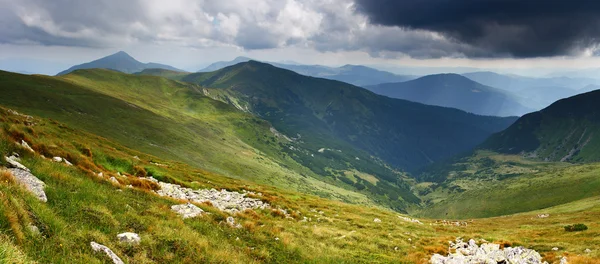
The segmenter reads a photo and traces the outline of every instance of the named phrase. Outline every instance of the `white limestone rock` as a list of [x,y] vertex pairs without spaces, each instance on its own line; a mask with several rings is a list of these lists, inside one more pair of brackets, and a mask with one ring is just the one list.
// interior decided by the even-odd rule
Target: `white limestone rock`
[[171,206],[171,210],[182,216],[183,219],[192,218],[202,215],[204,212],[202,209],[193,204],[189,203],[185,204],[175,205]]
[[124,262],[109,248],[105,246],[92,241],[90,244],[92,248],[95,252],[103,252],[111,259],[114,264],[124,264]]

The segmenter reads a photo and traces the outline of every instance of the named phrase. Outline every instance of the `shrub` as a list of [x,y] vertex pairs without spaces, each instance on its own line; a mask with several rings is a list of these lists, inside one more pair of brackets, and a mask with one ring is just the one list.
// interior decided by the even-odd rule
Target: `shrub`
[[564,227],[565,231],[569,232],[584,231],[588,229],[588,227],[584,224],[576,224],[574,225],[568,225]]

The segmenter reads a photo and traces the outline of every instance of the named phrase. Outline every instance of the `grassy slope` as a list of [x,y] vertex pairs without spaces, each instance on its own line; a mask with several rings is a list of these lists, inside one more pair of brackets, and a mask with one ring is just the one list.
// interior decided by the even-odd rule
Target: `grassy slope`
[[[223,113],[206,108],[212,104],[224,105],[205,96],[211,92],[192,84],[171,81],[167,79],[150,76],[136,76],[98,70],[91,71],[78,71],[64,78],[79,85],[129,102],[162,116],[177,120],[191,119],[202,122],[198,130],[212,125],[215,129],[222,130],[233,124],[236,127],[250,127],[243,129],[237,129],[232,137],[240,138],[247,144],[263,152],[265,156],[271,157],[303,175],[324,181],[334,186],[343,186],[348,189],[364,193],[381,204],[399,210],[404,210],[408,205],[420,202],[410,191],[401,174],[389,168],[382,162],[362,151],[358,151],[348,144],[335,144],[336,140],[325,137],[319,145],[307,144],[305,137],[291,142],[280,137],[277,141],[273,139],[274,134],[270,132],[267,123],[256,117],[237,111]],[[391,184],[381,183],[374,185],[361,180],[349,180],[343,173],[355,170],[391,179]],[[265,181],[260,181],[284,187],[287,182],[279,183],[277,177],[271,177]],[[310,186],[302,191],[321,192],[323,197],[329,195],[326,190],[309,190]],[[325,145],[330,149],[321,154],[316,150]],[[220,146],[214,149],[206,149],[209,154],[220,152]],[[242,156],[240,160],[254,157]],[[256,128],[256,123],[262,124],[262,127]],[[238,103],[237,108],[244,109]],[[297,131],[304,134],[305,130]],[[232,162],[226,158],[222,160]],[[397,181],[401,182],[398,188]]]
[[[597,250],[585,255],[583,249],[600,247],[600,226],[596,221],[600,215],[600,200],[596,198],[542,211],[551,214],[551,218],[539,219],[534,217],[537,212],[504,217],[469,221],[467,226],[441,225],[432,220],[423,220],[425,225],[403,222],[393,212],[341,203],[225,177],[179,163],[147,155],[104,139],[53,121],[37,118],[30,120],[10,114],[0,107],[2,126],[0,133],[0,155],[18,151],[23,156],[23,163],[47,184],[48,203],[41,203],[1,172],[0,194],[0,257],[27,264],[31,259],[43,263],[105,263],[105,256],[92,252],[88,242],[93,240],[109,246],[128,263],[196,263],[200,262],[243,263],[425,263],[433,253],[445,253],[446,243],[458,236],[525,246],[537,249],[550,261],[556,261],[561,254],[569,255],[572,263],[589,263],[600,256]],[[134,166],[141,167],[162,180],[199,188],[226,188],[232,190],[244,189],[262,192],[265,200],[276,206],[296,212],[297,219],[285,219],[264,210],[234,216],[244,227],[240,229],[232,229],[223,224],[225,215],[206,205],[199,205],[212,214],[196,219],[182,220],[167,208],[177,201],[157,197],[143,188],[128,189],[108,182],[107,177],[115,176],[124,184],[135,183]],[[69,158],[76,166],[66,167],[27,152],[13,142],[25,138],[37,151],[49,156],[58,155]],[[115,235],[127,231],[138,232],[142,238],[142,244],[133,247],[117,244]],[[591,230],[579,233],[564,233],[562,225],[584,222]],[[26,230],[26,226],[31,223],[40,228],[42,236],[36,236]],[[157,167],[151,164],[151,159],[169,166]],[[297,221],[304,216],[311,217],[311,222]],[[104,179],[94,175],[100,171],[105,173]],[[561,248],[557,253],[550,249],[555,246]],[[374,223],[373,218],[380,218],[382,223]],[[117,171],[123,172],[124,177],[116,176]]]
[[[72,74],[65,77],[29,76],[0,71],[0,90],[4,96],[0,97],[0,104],[22,111],[67,123],[79,129],[83,129],[113,139],[128,147],[166,158],[185,161],[190,164],[233,177],[242,178],[341,200],[366,204],[373,204],[366,196],[324,183],[314,178],[311,172],[280,153],[278,141],[270,131],[268,123],[252,116],[238,111],[228,105],[211,99],[191,90],[186,86],[157,77],[143,78],[107,70],[78,70],[79,75]],[[124,83],[102,83],[104,92],[112,93],[113,97],[100,93],[98,83],[89,82],[85,74],[96,75],[133,81]],[[129,99],[131,103],[115,98]],[[262,142],[251,142],[259,138]]]
[[391,164],[410,171],[437,160],[465,151],[478,144],[493,132],[500,130],[515,120],[508,118],[504,119],[471,115],[458,110],[423,105],[376,95],[364,89],[340,82],[304,76],[266,64],[252,61],[235,65],[215,72],[191,74],[181,80],[215,88],[226,89],[237,94],[238,99],[246,102],[253,111],[272,123],[278,130],[288,133],[301,133],[307,143],[314,144],[317,149],[327,143],[350,144],[381,158]]
[[600,161],[600,155],[597,150],[600,145],[597,134],[600,130],[600,113],[597,103],[600,98],[600,92],[595,91],[561,100],[538,112],[532,113],[524,116],[503,132],[494,135],[482,144],[482,148],[510,154],[525,153],[536,158],[554,161],[566,160],[576,162],[587,162]]
[[600,178],[596,177],[600,169],[600,164],[572,165],[565,163],[552,163],[526,160],[518,156],[510,156],[484,151],[478,151],[475,155],[464,158],[443,169],[439,169],[436,173],[444,174],[437,177],[446,176],[447,180],[435,184],[427,183],[421,183],[418,187],[429,206],[416,214],[422,216],[455,218],[464,219],[468,218],[497,216],[530,211],[567,203],[589,197],[600,195]]

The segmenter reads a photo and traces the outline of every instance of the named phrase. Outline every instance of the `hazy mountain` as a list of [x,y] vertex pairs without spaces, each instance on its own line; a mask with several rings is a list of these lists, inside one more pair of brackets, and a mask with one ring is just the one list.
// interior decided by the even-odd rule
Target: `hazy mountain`
[[94,61],[82,64],[73,66],[70,68],[57,74],[58,75],[64,75],[78,69],[86,69],[97,68],[110,69],[126,73],[134,73],[139,72],[145,69],[157,68],[170,70],[175,71],[183,71],[171,66],[155,63],[143,63],[138,61],[125,52],[121,51],[116,53],[99,59]]
[[380,96],[361,88],[341,82],[305,76],[267,64],[254,61],[250,61],[225,68],[215,72],[190,74],[181,80],[200,84],[204,87],[218,88],[213,93],[226,93],[224,101],[233,102],[240,107],[256,114],[271,122],[277,130],[290,135],[300,134],[303,141],[314,149],[327,148],[334,144],[351,144],[403,169],[412,170],[433,162],[470,149],[481,142],[495,131],[499,131],[517,119],[478,116],[455,109],[433,106]]
[[[280,68],[291,70],[297,73],[304,75],[323,78],[340,81],[359,86],[373,85],[382,83],[406,81],[416,78],[415,76],[397,75],[389,72],[383,71],[368,67],[359,65],[347,65],[339,67],[331,67],[320,65],[304,65],[295,63],[285,64],[287,63],[265,62]],[[231,61],[223,61],[214,63],[207,67],[198,72],[208,72],[217,70],[243,62],[249,61],[252,59],[245,57],[238,57]]]
[[505,75],[492,72],[473,72],[462,74],[462,75],[470,79],[480,83],[486,85],[505,90],[514,92],[518,92],[524,89],[540,87],[562,87],[576,90],[590,84],[594,84],[600,82],[596,79],[586,78],[552,77],[548,78],[537,78],[512,75]]
[[210,72],[214,71],[230,66],[243,62],[246,62],[251,60],[250,58],[244,57],[236,57],[234,60],[230,61],[221,61],[213,63],[206,67],[198,71],[199,72]]
[[478,83],[460,75],[454,74],[439,74],[437,75],[430,75],[406,82],[382,84],[373,86],[367,86],[366,88],[376,93],[394,98],[402,99],[432,105],[456,108],[472,113],[483,115],[504,116],[519,116],[534,110],[520,104],[516,98],[506,92]]
[[600,91],[591,92],[560,100],[544,109],[524,116],[503,132],[496,134],[486,141],[481,147],[504,153],[526,153],[530,156],[552,161],[600,161],[600,154],[597,150],[600,145],[600,108],[598,104],[600,100]]

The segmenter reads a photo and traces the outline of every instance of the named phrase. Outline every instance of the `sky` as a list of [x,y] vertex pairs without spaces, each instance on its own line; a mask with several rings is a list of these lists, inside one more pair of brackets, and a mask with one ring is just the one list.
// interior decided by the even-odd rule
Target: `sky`
[[269,61],[330,65],[359,64],[376,66],[393,71],[401,71],[409,67],[424,67],[437,68],[462,67],[466,71],[476,68],[534,75],[548,74],[555,71],[600,67],[600,1],[590,0],[318,0],[42,0],[0,0],[0,68],[17,71],[52,74],[74,65],[89,61],[123,50],[142,62],[155,62],[167,64],[190,71],[196,71],[213,62],[243,56]]

